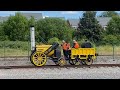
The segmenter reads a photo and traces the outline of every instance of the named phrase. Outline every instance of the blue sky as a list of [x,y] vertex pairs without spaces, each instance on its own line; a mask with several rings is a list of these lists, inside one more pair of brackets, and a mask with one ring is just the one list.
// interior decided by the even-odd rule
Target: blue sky
[[[65,17],[65,19],[74,18],[75,19],[79,19],[77,18],[82,17],[83,11],[18,11],[21,12],[26,12],[30,13],[28,12],[32,13],[30,12],[35,13],[43,13],[41,14],[45,17]],[[15,12],[19,12],[17,11],[0,11],[0,16],[4,16],[15,15]],[[97,15],[99,15],[104,11],[97,11]],[[115,11],[119,13],[120,13],[120,11]]]

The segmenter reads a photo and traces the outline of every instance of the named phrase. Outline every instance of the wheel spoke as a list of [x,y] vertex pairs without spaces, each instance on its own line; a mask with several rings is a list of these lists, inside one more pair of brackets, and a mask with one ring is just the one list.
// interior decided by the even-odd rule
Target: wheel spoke
[[32,56],[32,61],[35,66],[41,66],[45,65],[45,64],[47,60],[45,59],[47,59],[46,56],[47,55],[45,55],[40,52],[35,52]]

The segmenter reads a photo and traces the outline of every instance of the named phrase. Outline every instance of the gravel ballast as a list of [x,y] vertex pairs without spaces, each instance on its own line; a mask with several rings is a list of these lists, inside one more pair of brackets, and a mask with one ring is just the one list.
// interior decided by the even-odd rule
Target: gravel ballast
[[[18,57],[14,58],[0,58],[0,66],[27,66],[25,65],[29,66],[27,65],[32,66],[34,65],[31,63],[29,58],[23,57],[19,58]],[[92,63],[95,64],[120,64],[120,56],[115,56],[113,60],[113,56],[98,56],[97,59]],[[51,60],[47,60],[46,66],[47,65],[55,65],[55,63]]]
[[0,79],[120,79],[120,68],[118,67],[101,67],[97,68],[93,67],[87,68],[88,67],[79,68],[75,67],[77,68],[35,68],[19,69],[0,69]]

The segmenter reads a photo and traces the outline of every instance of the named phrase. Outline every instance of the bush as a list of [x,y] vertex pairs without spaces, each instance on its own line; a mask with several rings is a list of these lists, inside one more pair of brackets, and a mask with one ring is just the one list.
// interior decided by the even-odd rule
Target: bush
[[120,44],[117,42],[119,42],[117,37],[113,35],[108,35],[104,37],[102,43],[102,44],[107,45],[107,44],[111,45],[116,44],[114,45]]
[[30,42],[28,46],[28,42],[16,41],[1,41],[0,44],[0,48],[5,48],[3,47],[7,48],[16,49],[28,50],[28,47],[30,50]]
[[59,39],[55,37],[52,38],[51,37],[48,41],[48,44],[52,44],[58,42],[56,43],[60,43]]

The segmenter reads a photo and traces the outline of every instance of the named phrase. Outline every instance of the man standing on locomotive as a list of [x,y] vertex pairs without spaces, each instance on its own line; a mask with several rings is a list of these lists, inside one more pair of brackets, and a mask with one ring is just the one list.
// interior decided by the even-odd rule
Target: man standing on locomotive
[[80,47],[77,41],[75,40],[73,40],[73,47],[71,48],[76,48],[76,49]]
[[66,43],[63,39],[62,44],[62,46],[61,44],[63,51],[63,53],[66,59],[70,58],[69,57],[69,53],[70,45],[66,40]]

